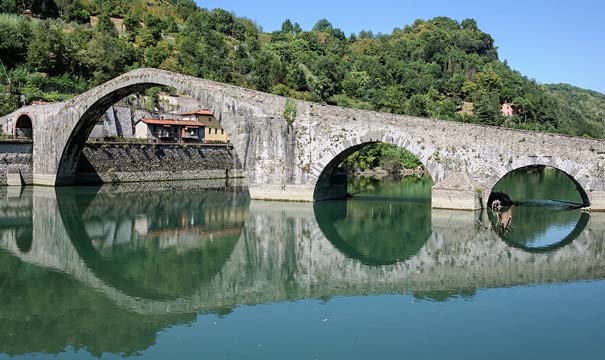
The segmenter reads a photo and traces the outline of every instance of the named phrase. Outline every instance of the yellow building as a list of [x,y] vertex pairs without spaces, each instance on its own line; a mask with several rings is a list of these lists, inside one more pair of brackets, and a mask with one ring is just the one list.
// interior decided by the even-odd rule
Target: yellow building
[[201,109],[194,111],[181,114],[184,120],[193,120],[197,121],[202,124],[203,137],[203,141],[212,143],[215,142],[227,143],[231,141],[229,136],[222,127],[219,121],[214,117],[213,113],[206,109]]

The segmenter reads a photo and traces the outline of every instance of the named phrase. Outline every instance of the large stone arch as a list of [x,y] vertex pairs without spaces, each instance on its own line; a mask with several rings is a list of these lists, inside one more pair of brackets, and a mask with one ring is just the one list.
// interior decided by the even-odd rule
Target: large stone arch
[[[79,96],[71,101],[76,103],[81,113],[69,119],[73,126],[66,140],[57,165],[57,184],[70,184],[75,173],[78,160],[84,145],[98,118],[112,105],[123,98],[134,93],[156,86],[163,86],[173,88],[181,93],[191,96],[199,101],[206,107],[215,114],[227,132],[231,133],[234,127],[228,116],[224,115],[220,94],[214,93],[209,85],[209,88],[200,87],[198,83],[194,85],[185,77],[159,70],[140,69],[118,77],[101,86]],[[233,142],[236,149],[241,148],[238,143],[238,138],[234,137]]]
[[529,159],[529,161],[520,161],[505,168],[505,170],[500,169],[496,176],[490,177],[486,186],[485,199],[487,205],[487,199],[490,195],[498,183],[507,175],[516,171],[537,166],[543,166],[553,168],[562,173],[574,184],[582,201],[582,204],[585,208],[591,206],[591,199],[588,190],[590,188],[586,178],[581,176],[581,173],[578,174],[577,170],[564,161],[559,161],[556,159],[550,159],[550,161],[545,161],[538,159]]
[[[274,107],[282,108],[285,99],[267,94],[267,99],[255,100],[262,93],[233,86],[157,69],[138,69],[117,77],[66,102],[42,106],[30,106],[24,109],[30,110],[40,116],[42,120],[34,121],[34,130],[37,135],[33,146],[34,168],[34,183],[42,185],[69,185],[74,183],[77,162],[83,146],[98,117],[112,104],[129,94],[154,86],[164,86],[172,88],[197,100],[211,111],[230,135],[234,150],[244,168],[244,173],[250,182],[266,182],[264,178],[256,179],[255,176],[266,174],[255,170],[259,142],[255,139],[260,137],[262,125],[274,132],[278,127],[284,134],[288,124],[282,119],[271,115]],[[273,133],[272,138],[281,138]],[[249,134],[257,138],[251,140]]]

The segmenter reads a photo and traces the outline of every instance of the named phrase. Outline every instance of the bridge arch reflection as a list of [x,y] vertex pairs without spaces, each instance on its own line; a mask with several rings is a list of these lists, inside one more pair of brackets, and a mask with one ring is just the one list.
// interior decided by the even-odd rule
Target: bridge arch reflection
[[506,229],[501,225],[501,215],[488,210],[488,216],[493,229],[504,242],[513,247],[531,253],[552,252],[570,244],[583,233],[590,220],[590,214],[576,210],[559,210],[541,207],[529,206],[521,206],[505,210],[515,218],[521,218],[522,221],[517,221],[514,226]]
[[[115,186],[110,189],[85,188],[77,192],[69,189],[58,196],[59,208],[68,234],[77,252],[93,273],[108,284],[126,294],[142,298],[159,300],[180,298],[191,294],[212,280],[224,265],[240,238],[248,210],[249,197],[245,190],[236,189],[232,192],[208,189],[181,189],[185,194],[174,192],[121,192]],[[231,203],[231,207],[224,207],[225,203]]]
[[342,253],[351,259],[355,259],[366,265],[377,266],[390,265],[406,261],[418,253],[426,243],[432,234],[431,213],[430,201],[378,201],[370,199],[362,199],[350,201],[331,201],[315,202],[314,207],[314,214],[320,229],[325,237]]

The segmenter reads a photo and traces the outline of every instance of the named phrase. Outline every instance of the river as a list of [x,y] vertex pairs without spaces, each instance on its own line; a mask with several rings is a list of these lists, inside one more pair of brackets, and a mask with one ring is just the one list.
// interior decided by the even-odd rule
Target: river
[[[450,358],[537,359],[602,358],[604,348],[600,327],[605,321],[605,215],[566,209],[554,204],[521,204],[504,213],[431,210],[430,203],[431,179],[414,177],[397,180],[356,179],[348,184],[354,199],[311,204],[251,201],[244,187],[181,182],[144,185],[109,185],[98,187],[0,189],[0,358],[105,358],[138,357],[153,359],[181,358],[286,359]],[[515,199],[576,200],[561,176],[538,171],[497,184]]]

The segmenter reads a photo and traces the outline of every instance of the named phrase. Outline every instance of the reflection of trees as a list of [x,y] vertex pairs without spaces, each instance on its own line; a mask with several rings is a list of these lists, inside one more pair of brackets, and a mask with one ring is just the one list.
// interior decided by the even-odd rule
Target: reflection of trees
[[184,191],[164,192],[127,192],[116,196],[112,194],[65,194],[66,198],[60,199],[62,214],[71,238],[80,255],[97,276],[116,288],[136,296],[148,298],[169,298],[181,296],[192,292],[211,279],[221,268],[230,255],[240,236],[247,212],[248,197],[245,192],[230,193],[226,192],[192,188]]
[[476,289],[458,289],[454,290],[445,290],[423,291],[414,291],[413,294],[416,299],[423,300],[429,300],[433,301],[444,302],[456,298],[473,298],[476,294]]
[[430,200],[431,194],[432,180],[430,176],[426,175],[421,177],[415,176],[407,176],[399,179],[393,178],[382,179],[374,177],[360,177],[354,178],[350,177],[348,180],[348,192],[353,194],[358,193],[362,196],[369,194],[384,197],[402,198],[411,199],[421,199]]
[[0,250],[0,282],[2,289],[0,293],[0,353],[11,355],[38,352],[58,354],[64,350],[67,343],[76,349],[85,348],[97,357],[106,352],[129,355],[147,348],[155,342],[156,334],[159,330],[169,325],[189,323],[195,319],[196,314],[175,314],[153,317],[141,315],[121,308],[98,292],[71,279],[67,275],[28,264]]
[[541,199],[564,200],[582,204],[582,200],[575,185],[565,173],[554,168],[537,166],[519,169],[511,172],[504,176],[494,187],[493,191],[503,192],[510,196],[513,201],[521,201],[533,199]]
[[419,202],[355,200],[349,201],[320,202],[315,205],[315,214],[321,229],[325,236],[341,251],[349,257],[357,259],[367,264],[374,265],[391,264],[409,259],[419,251],[431,235],[431,211],[429,202]]

